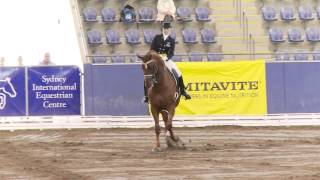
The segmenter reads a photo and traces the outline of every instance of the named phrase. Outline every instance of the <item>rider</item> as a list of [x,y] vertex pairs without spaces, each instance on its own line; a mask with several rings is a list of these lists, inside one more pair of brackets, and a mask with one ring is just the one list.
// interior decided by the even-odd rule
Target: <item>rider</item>
[[[173,61],[170,59],[172,58],[174,54],[175,44],[175,40],[170,36],[171,30],[171,23],[164,22],[162,25],[162,34],[159,34],[155,36],[152,42],[151,47],[150,49],[156,51],[162,58],[164,60],[166,65],[171,71],[175,71],[178,77],[178,84],[180,88],[181,92],[181,95],[185,96],[186,100],[191,99],[191,96],[186,92],[185,87],[183,80],[182,75],[180,71]],[[148,102],[147,91],[146,86],[144,86],[144,95],[145,95],[143,100],[146,104]]]

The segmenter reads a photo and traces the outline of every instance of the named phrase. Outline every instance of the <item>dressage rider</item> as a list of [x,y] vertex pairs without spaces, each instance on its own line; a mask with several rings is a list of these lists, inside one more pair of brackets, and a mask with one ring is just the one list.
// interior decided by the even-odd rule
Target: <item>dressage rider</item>
[[[185,87],[183,80],[182,75],[180,71],[173,61],[171,59],[174,55],[175,44],[175,40],[170,36],[171,30],[171,23],[166,23],[166,22],[162,24],[162,34],[159,34],[155,36],[152,42],[151,47],[150,49],[156,51],[162,58],[165,62],[166,66],[171,70],[169,71],[173,71],[177,74],[178,78],[177,82],[179,86],[181,93],[181,95],[185,96],[186,100],[191,99],[191,96],[186,92]],[[146,85],[144,88],[144,95],[145,95],[143,100],[146,104],[148,101]]]

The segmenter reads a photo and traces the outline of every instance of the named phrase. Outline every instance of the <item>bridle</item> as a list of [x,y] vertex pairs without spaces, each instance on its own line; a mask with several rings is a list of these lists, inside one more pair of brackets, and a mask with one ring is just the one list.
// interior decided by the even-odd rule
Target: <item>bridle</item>
[[[156,66],[152,66],[154,67],[156,67],[151,70],[152,73],[148,74],[145,74],[144,77],[145,81],[151,78],[152,82],[152,86],[153,86],[158,83],[158,78],[159,76],[158,71],[158,67]],[[151,60],[145,63],[143,63],[145,69],[146,69],[150,68],[147,66],[152,63],[156,63],[156,61],[155,60]]]

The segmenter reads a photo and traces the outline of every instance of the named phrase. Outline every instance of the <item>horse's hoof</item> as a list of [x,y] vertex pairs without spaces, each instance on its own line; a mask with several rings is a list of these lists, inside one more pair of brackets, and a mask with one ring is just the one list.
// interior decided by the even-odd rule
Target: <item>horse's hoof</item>
[[176,146],[176,142],[169,136],[166,136],[165,139],[168,147],[170,148],[174,148]]
[[154,147],[152,150],[152,152],[161,152],[162,151],[160,147]]
[[181,141],[179,137],[180,136],[174,136],[172,139],[176,142],[177,142]]
[[186,149],[185,144],[178,136],[176,136],[172,138],[170,136],[166,136],[166,141],[168,148],[181,149]]

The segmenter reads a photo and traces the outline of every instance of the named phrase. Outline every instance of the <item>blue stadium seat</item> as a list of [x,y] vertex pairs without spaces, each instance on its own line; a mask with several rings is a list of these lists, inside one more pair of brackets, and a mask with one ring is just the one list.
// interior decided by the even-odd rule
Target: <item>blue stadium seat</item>
[[160,31],[159,31],[155,29],[146,29],[143,31],[144,35],[145,43],[150,44],[151,44],[153,39],[154,39],[155,35],[160,34]]
[[300,19],[303,20],[312,20],[314,19],[313,15],[313,11],[311,7],[309,6],[300,6],[298,10]]
[[192,9],[188,7],[179,7],[176,12],[177,14],[177,20],[180,21],[186,22],[188,21],[192,21],[192,16],[191,18],[192,10]]
[[222,59],[222,54],[220,53],[208,53],[207,56],[207,60],[210,61],[221,61]]
[[195,10],[196,16],[196,20],[202,22],[212,21],[211,20],[210,16],[209,18],[210,11],[207,7],[197,7]]
[[118,31],[115,31],[111,29],[109,30],[107,30],[106,33],[106,40],[107,44],[114,44],[112,45],[117,44],[121,44],[120,37],[120,33],[119,35]]
[[296,19],[295,15],[295,11],[294,11],[293,7],[282,7],[280,11],[281,19],[287,21],[291,21]]
[[202,43],[215,43],[216,41],[215,37],[215,33],[212,29],[206,28],[205,28],[201,30],[201,37]]
[[270,6],[265,6],[261,8],[263,19],[266,21],[276,21],[277,19],[276,15],[276,11],[275,8],[274,8]]
[[289,56],[288,52],[283,52],[279,51],[275,53],[275,60],[278,61],[289,61],[290,59],[290,54]]
[[102,22],[107,22],[105,23],[113,22],[117,22],[116,17],[116,11],[112,8],[106,8],[108,7],[104,8],[101,11],[102,18]]
[[297,53],[293,55],[294,60],[299,61],[307,61],[308,59],[308,54],[305,53],[305,51],[301,51],[301,53]]
[[184,43],[198,43],[197,38],[196,32],[195,29],[189,28],[187,28],[182,31],[182,32]]
[[97,53],[93,55],[92,58],[93,63],[106,63],[107,62],[107,58],[103,55],[101,53]]
[[312,54],[313,60],[316,61],[320,61],[320,50],[315,50]]
[[112,54],[111,58],[111,62],[114,63],[125,63],[126,61],[126,59],[124,55],[114,54]]
[[319,42],[320,40],[320,32],[318,28],[314,27],[308,27],[306,30],[306,39],[310,42]]
[[285,40],[284,37],[283,32],[280,28],[274,27],[275,28],[270,28],[269,31],[269,36],[271,41],[275,43],[282,42],[286,41]]
[[87,22],[97,22],[97,13],[96,9],[91,7],[88,7],[84,9],[82,14],[83,14],[84,21]]
[[102,44],[102,42],[101,33],[99,31],[95,30],[92,30],[87,32],[88,44],[93,45],[97,45]]
[[320,6],[317,6],[316,9],[317,18],[320,19]]
[[147,7],[144,7],[140,8],[138,12],[139,12],[139,22],[141,23],[145,23],[154,22],[155,20],[155,10],[153,8]]
[[175,30],[172,30],[170,36],[174,39],[176,43],[178,43],[177,36]]
[[304,41],[303,37],[302,36],[302,30],[296,27],[292,27],[294,28],[289,28],[288,31],[288,40],[291,42],[300,42]]
[[125,30],[125,34],[127,42],[127,43],[132,45],[136,44],[140,44],[141,43],[140,38],[139,30],[135,29],[130,29],[126,31]]
[[179,54],[175,54],[171,59],[175,62],[181,62],[182,60],[182,55]]
[[200,62],[198,61],[203,61],[203,53],[192,52],[194,53],[190,53],[189,56],[189,61]]

